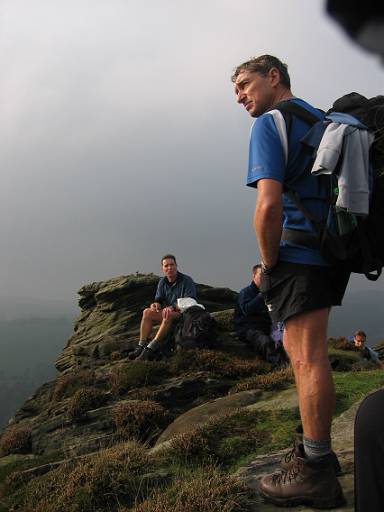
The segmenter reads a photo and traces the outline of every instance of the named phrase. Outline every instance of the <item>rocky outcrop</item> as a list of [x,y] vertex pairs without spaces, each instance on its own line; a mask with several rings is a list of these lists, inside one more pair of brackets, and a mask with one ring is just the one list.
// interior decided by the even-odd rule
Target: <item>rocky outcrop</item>
[[[153,274],[138,274],[118,277],[106,281],[96,282],[83,286],[79,291],[79,305],[81,312],[75,324],[74,331],[65,348],[56,361],[55,365],[59,372],[71,371],[85,364],[89,365],[106,357],[112,352],[127,349],[137,343],[139,326],[143,309],[153,301],[159,277]],[[199,284],[197,290],[199,299],[210,312],[214,312],[233,308],[236,293],[227,288],[216,288],[205,285]]]
[[[169,372],[154,386],[146,386],[140,381],[122,392],[112,387],[113,376],[125,371],[131,363],[126,359],[127,351],[137,343],[142,310],[150,304],[153,300],[159,277],[153,274],[138,274],[118,277],[109,280],[85,285],[79,291],[80,314],[75,323],[74,332],[56,362],[56,367],[60,373],[58,378],[43,385],[24,404],[11,421],[13,426],[30,429],[32,453],[41,455],[59,451],[68,456],[76,456],[115,444],[118,440],[112,414],[115,406],[125,401],[150,398],[165,407],[171,414],[170,421],[176,416],[197,405],[208,397],[213,398],[227,394],[232,382],[222,377],[215,378],[210,373],[197,370],[181,374]],[[247,348],[236,339],[230,331],[233,324],[233,306],[236,293],[227,288],[216,288],[200,284],[197,288],[199,300],[216,319],[221,348],[232,353],[248,353]],[[97,406],[84,406],[84,413],[80,418],[71,417],[70,410],[76,397],[70,386],[86,391],[91,388],[99,394],[100,402]]]
[[[248,386],[254,377],[270,377],[271,366],[258,360],[240,340],[233,333],[233,307],[236,293],[228,289],[197,285],[199,302],[203,303],[216,320],[218,333],[215,350],[196,350],[173,354],[169,359],[157,362],[144,362],[128,361],[126,352],[137,343],[142,310],[153,301],[158,276],[137,274],[84,285],[79,292],[80,314],[76,321],[74,332],[56,363],[59,377],[41,386],[12,419],[10,427],[29,433],[27,453],[19,451],[0,458],[0,468],[21,461],[29,463],[22,476],[25,481],[39,477],[70,461],[75,461],[121,442],[126,434],[119,426],[127,419],[121,416],[139,405],[163,412],[162,424],[144,425],[142,440],[149,449],[149,455],[155,457],[168,447],[176,436],[189,433],[214,418],[232,414],[241,409],[241,413],[267,415],[269,411],[283,410],[290,414],[297,409],[297,396],[294,386],[284,383],[289,388],[281,390],[278,379],[265,382],[264,390],[251,388],[262,384]],[[354,408],[336,419],[333,431],[334,445],[340,456],[344,471],[342,481],[348,500],[348,506],[339,510],[351,512],[353,463],[352,436]],[[256,489],[259,476],[274,467],[284,451],[258,457],[254,461],[237,472],[237,477],[252,489]],[[330,360],[338,362],[338,368],[350,369],[355,365],[358,355],[345,352],[334,345]],[[263,504],[258,510],[268,511],[276,508]],[[49,459],[50,454],[57,454],[57,458]],[[133,416],[132,424],[139,419]]]

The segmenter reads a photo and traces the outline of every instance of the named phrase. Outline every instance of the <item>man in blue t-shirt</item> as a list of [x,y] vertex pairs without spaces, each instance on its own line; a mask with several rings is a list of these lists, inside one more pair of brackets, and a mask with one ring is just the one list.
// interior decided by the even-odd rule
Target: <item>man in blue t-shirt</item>
[[295,374],[303,432],[303,442],[297,444],[292,460],[281,472],[263,477],[260,486],[261,493],[268,499],[278,505],[288,505],[304,503],[320,508],[339,506],[343,501],[343,494],[335,473],[335,454],[331,451],[330,430],[335,398],[334,389],[327,352],[327,324],[331,306],[340,305],[349,279],[349,273],[329,266],[317,249],[281,241],[283,227],[306,232],[314,232],[310,223],[284,192],[293,190],[316,219],[321,221],[326,218],[328,206],[318,180],[307,168],[312,155],[304,151],[301,140],[310,128],[306,121],[292,115],[288,130],[280,110],[273,108],[283,101],[295,102],[320,119],[324,115],[306,102],[293,96],[287,66],[274,56],[264,55],[239,65],[232,76],[237,100],[255,120],[251,131],[247,185],[258,189],[254,222],[261,260],[262,271],[260,288],[273,322],[284,321],[284,347],[289,356]]
[[[177,307],[177,299],[188,297],[195,299],[197,298],[196,287],[192,278],[178,271],[175,255],[167,254],[161,260],[162,271],[165,276],[159,280],[154,301],[149,307],[144,310],[140,327],[140,339],[138,345],[129,355],[129,359],[151,360],[156,359],[161,347],[161,343],[169,334],[173,325],[180,319],[181,314]],[[154,324],[161,324],[153,340],[148,343]]]

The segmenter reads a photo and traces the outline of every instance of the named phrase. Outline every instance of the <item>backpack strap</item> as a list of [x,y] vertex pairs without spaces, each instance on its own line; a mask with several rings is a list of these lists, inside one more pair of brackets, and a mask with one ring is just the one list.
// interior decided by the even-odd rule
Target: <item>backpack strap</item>
[[283,149],[285,164],[288,162],[288,150],[289,140],[293,119],[293,117],[297,117],[301,119],[311,126],[320,120],[318,117],[303,107],[289,100],[285,100],[277,104],[270,110],[266,113],[272,115],[277,130],[279,134],[281,144]]
[[[283,229],[282,232],[281,240],[310,248],[318,250],[321,248],[325,223],[319,222],[309,211],[304,205],[296,192],[291,188],[285,191],[285,194],[296,207],[313,226],[317,233],[312,233],[305,231],[293,229]],[[305,108],[290,100],[286,100],[275,105],[274,110],[281,112],[286,124],[286,138],[288,141],[292,125],[293,118],[296,117],[304,121],[311,127],[322,120],[317,116]],[[312,162],[310,161],[308,167],[304,169],[303,173],[311,172]],[[279,134],[281,139],[280,130],[278,127]],[[299,179],[300,176],[295,179]]]
[[[299,118],[304,121],[311,126],[320,121],[319,117],[309,111],[305,108],[290,100],[285,100],[275,105],[274,109],[280,110],[283,114],[288,113]],[[288,125],[287,128],[288,131]]]
[[321,244],[325,224],[317,220],[304,205],[297,194],[293,190],[288,190],[285,194],[295,205],[311,223],[315,229],[316,233],[309,232],[290,228],[291,229],[284,228],[282,231],[281,240],[317,250],[321,249]]

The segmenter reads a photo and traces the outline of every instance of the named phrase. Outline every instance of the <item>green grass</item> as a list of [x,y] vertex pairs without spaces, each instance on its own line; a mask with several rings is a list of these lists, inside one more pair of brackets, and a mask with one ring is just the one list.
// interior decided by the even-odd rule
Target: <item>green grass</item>
[[343,373],[341,372],[334,372],[333,375],[336,391],[336,403],[335,416],[339,415],[353,405],[357,401],[363,398],[370,392],[383,386],[384,386],[384,373],[382,369],[375,370]]
[[138,504],[132,509],[123,508],[121,512],[244,512],[250,510],[249,490],[242,484],[234,478],[222,473],[219,468],[212,466],[206,466],[197,469],[188,475],[179,476],[168,488],[156,490],[148,499]]
[[169,366],[166,362],[160,361],[155,361],[151,362],[147,361],[134,361],[120,365],[113,369],[110,378],[110,387],[113,392],[120,394],[132,389],[149,386],[161,383],[169,374]]
[[[191,499],[187,506],[196,506],[200,512],[216,512],[216,508],[210,508],[204,497],[207,493],[204,476],[207,465],[213,464],[219,473],[213,470],[211,484],[218,486],[228,475],[260,455],[287,448],[291,443],[295,428],[300,421],[298,407],[289,409],[264,411],[243,409],[217,417],[181,436],[161,453],[150,455],[146,445],[138,443],[104,450],[72,465],[65,465],[41,477],[37,477],[24,484],[16,478],[6,479],[13,473],[60,459],[62,454],[52,454],[42,457],[7,457],[0,460],[0,512],[8,510],[2,502],[19,503],[21,507],[28,501],[33,511],[67,512],[113,510],[145,512],[178,512],[184,501],[177,498],[185,480],[185,499]],[[257,362],[245,363],[235,358],[231,361],[207,351],[201,354],[184,355],[177,357],[168,364],[142,362],[122,364],[115,375],[117,389],[130,390],[140,379],[143,386],[160,382],[166,377],[182,371],[199,368],[213,374],[229,375],[234,379],[243,379],[256,369]],[[374,390],[384,386],[384,372],[379,370],[352,372],[333,372],[337,396],[335,414],[339,415],[356,402]],[[223,502],[218,502],[224,511],[233,512],[238,510],[231,500],[239,491],[233,488]],[[146,480],[145,474],[168,474],[169,478]],[[272,387],[276,387],[275,375],[269,373],[261,378],[273,381]],[[333,349],[335,355],[345,356],[344,352]],[[143,505],[135,505],[138,496]],[[123,421],[127,412],[122,409]]]
[[36,456],[27,456],[13,455],[0,459],[0,484],[13,472],[26,470],[35,467],[64,459],[64,456],[62,452],[52,452],[48,455]]
[[213,463],[223,468],[233,467],[240,457],[250,453],[254,453],[256,449],[268,443],[269,433],[260,430],[258,420],[259,412],[242,409],[214,417],[204,424],[200,425],[189,432],[179,435],[172,439],[170,447],[165,449],[164,458],[173,464],[188,467],[197,467],[202,464]]
[[10,477],[3,485],[2,492],[0,498],[5,502],[9,499],[10,504],[17,504],[20,510],[28,510],[28,512],[79,512],[114,511],[118,509],[118,504],[132,506],[138,497],[145,498],[156,484],[154,479],[144,479],[145,473],[153,473],[154,468],[143,445],[131,441],[101,451],[87,457],[70,462],[65,463],[58,468],[40,477],[33,478],[25,484],[17,473]]

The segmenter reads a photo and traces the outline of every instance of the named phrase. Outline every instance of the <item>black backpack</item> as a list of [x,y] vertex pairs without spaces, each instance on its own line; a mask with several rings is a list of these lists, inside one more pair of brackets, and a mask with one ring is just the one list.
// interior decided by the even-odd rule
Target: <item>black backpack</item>
[[175,341],[176,345],[182,348],[211,347],[216,343],[216,323],[213,317],[205,310],[198,306],[192,306],[185,311],[182,315],[181,321],[177,325],[175,333]]
[[[294,190],[294,182],[284,192],[287,196],[311,223],[314,227],[317,235],[297,230],[283,229],[282,239],[303,246],[319,249],[327,261],[334,265],[341,264],[352,272],[364,274],[368,279],[374,281],[378,279],[384,265],[384,96],[379,96],[369,99],[357,93],[350,93],[336,100],[327,114],[334,112],[348,113],[354,116],[374,134],[375,138],[370,150],[369,158],[372,171],[372,185],[369,212],[368,216],[358,216],[340,209],[335,206],[338,195],[337,178],[337,169],[340,165],[342,158],[341,154],[335,174],[318,176],[320,186],[325,187],[329,205],[329,211],[327,220],[323,222],[317,221],[311,213],[307,210]],[[328,121],[319,119],[303,107],[291,101],[284,101],[273,107],[281,112],[285,120],[288,138],[293,117],[298,117],[310,125],[311,129],[319,129],[319,124],[323,125],[324,132]],[[317,152],[315,152],[304,172],[310,172]],[[309,151],[304,146],[302,151]]]

